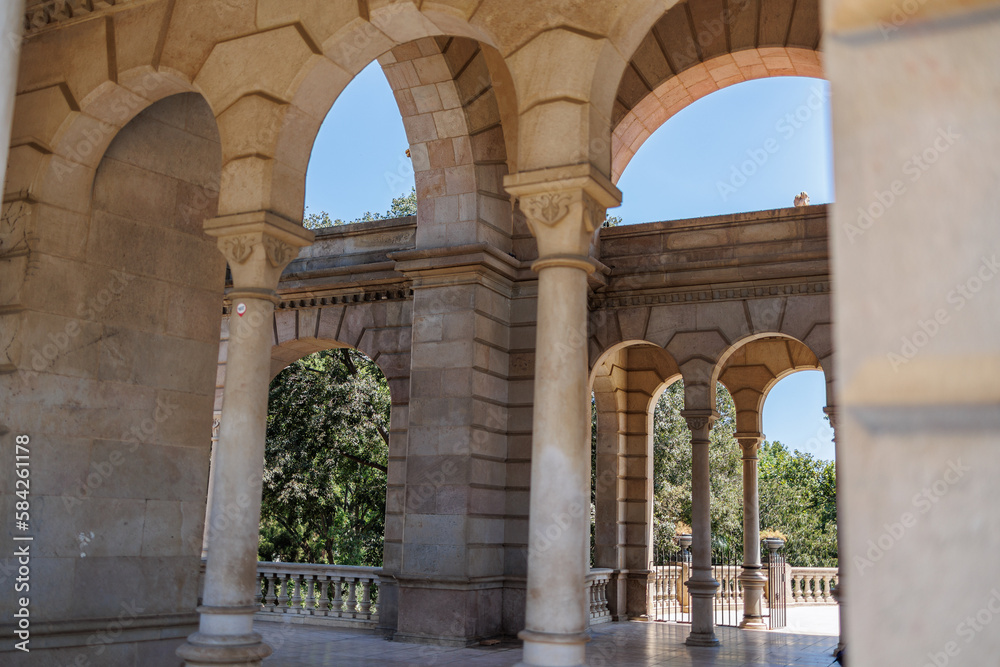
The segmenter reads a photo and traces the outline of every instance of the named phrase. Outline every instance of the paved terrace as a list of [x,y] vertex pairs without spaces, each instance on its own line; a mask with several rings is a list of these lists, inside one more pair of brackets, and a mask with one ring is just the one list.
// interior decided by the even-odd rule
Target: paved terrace
[[[723,646],[717,648],[688,648],[683,643],[691,626],[678,624],[630,622],[603,624],[592,628],[593,639],[588,646],[588,663],[590,667],[644,667],[658,665],[682,667],[737,667],[764,666],[824,667],[835,664],[831,655],[837,641],[836,636],[760,631],[746,631],[721,626],[715,630]],[[512,643],[470,648],[453,648],[388,641],[369,632],[288,624],[257,622],[254,628],[275,651],[264,663],[265,667],[369,666],[410,666],[467,665],[471,667],[510,667],[521,660],[521,647]]]

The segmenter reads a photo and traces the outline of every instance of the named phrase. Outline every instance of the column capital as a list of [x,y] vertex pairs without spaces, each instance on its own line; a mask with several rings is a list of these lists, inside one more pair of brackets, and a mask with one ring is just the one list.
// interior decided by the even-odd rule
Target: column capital
[[685,420],[692,435],[692,442],[707,442],[709,439],[709,432],[712,423],[720,417],[719,413],[711,409],[683,409],[680,413]]
[[759,447],[763,439],[763,434],[756,432],[736,432],[734,435],[737,440],[742,451],[744,460],[749,460],[756,459]]
[[299,248],[311,244],[315,236],[313,232],[296,223],[266,211],[257,211],[223,216],[206,220],[204,224],[205,233],[216,238],[219,249],[226,258],[233,276],[234,289],[231,294],[246,298],[273,298],[282,271],[297,256]]
[[519,200],[529,226],[538,243],[540,259],[555,255],[587,257],[594,234],[604,221],[606,209],[621,204],[621,193],[611,181],[588,163],[521,172],[504,176],[504,188]]
[[823,412],[828,416],[831,427],[835,431],[834,438],[836,437],[837,417],[838,410],[836,406],[831,405],[823,408]]

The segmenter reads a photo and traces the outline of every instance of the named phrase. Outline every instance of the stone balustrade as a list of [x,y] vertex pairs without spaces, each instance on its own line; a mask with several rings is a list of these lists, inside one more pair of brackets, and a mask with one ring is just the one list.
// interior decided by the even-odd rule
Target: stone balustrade
[[[831,593],[838,582],[838,568],[787,566],[786,581],[786,605],[827,605],[838,604]],[[653,575],[650,580],[649,600],[652,609],[675,609],[681,613],[688,613],[688,602],[684,582],[688,575],[686,565],[674,564],[652,567]],[[739,579],[740,568],[725,566],[712,566],[713,577],[720,584],[715,601],[716,606],[724,606],[742,603],[743,587]]]
[[787,603],[798,605],[825,604],[837,604],[831,592],[839,580],[837,568],[807,567],[792,567],[790,579],[791,594]]
[[[258,600],[262,606],[255,616],[256,620],[350,627],[375,627],[378,620],[377,600],[380,568],[374,567],[292,563],[258,562]],[[608,587],[616,571],[606,568],[593,568],[586,579],[590,624],[594,625],[612,621],[608,603]]]
[[607,590],[615,571],[608,568],[592,568],[586,579],[588,594],[590,626],[611,621],[611,616],[608,601]]
[[260,611],[255,615],[258,620],[284,620],[291,615],[294,622],[352,627],[374,627],[377,622],[377,596],[380,567],[290,563],[259,562],[258,569]]

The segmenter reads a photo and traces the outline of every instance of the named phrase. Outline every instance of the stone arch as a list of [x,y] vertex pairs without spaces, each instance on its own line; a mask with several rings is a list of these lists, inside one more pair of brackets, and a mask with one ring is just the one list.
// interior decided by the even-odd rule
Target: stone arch
[[494,73],[508,74],[498,53],[489,46],[466,38],[444,36],[417,40],[393,48],[378,59],[395,95],[409,142],[418,202],[416,244],[418,248],[480,243],[485,243],[509,253],[513,250],[513,226],[510,197],[502,187],[503,176],[515,168],[517,118],[511,83],[494,84]]
[[821,370],[828,379],[832,373],[821,364],[816,354],[806,345],[794,338],[786,335],[764,335],[742,341],[718,366],[718,381],[726,387],[733,398],[736,409],[736,428],[738,433],[763,433],[762,410],[768,393],[775,384],[792,373],[803,370]]
[[[52,503],[52,536],[56,544],[74,545],[79,523],[84,520],[99,536],[88,552],[93,558],[52,559],[51,566],[70,574],[63,585],[37,592],[44,623],[78,648],[120,610],[115,599],[95,600],[85,607],[68,608],[62,601],[66,590],[125,575],[145,603],[137,623],[164,628],[155,650],[172,655],[178,638],[197,628],[198,568],[208,469],[213,380],[211,366],[217,352],[225,263],[213,240],[202,233],[203,220],[215,214],[221,151],[213,114],[201,95],[185,93],[165,97],[136,111],[106,143],[98,160],[79,169],[87,174],[89,185],[72,196],[85,198],[68,207],[27,197],[8,204],[24,204],[28,220],[25,288],[7,293],[6,314],[19,324],[23,347],[6,372],[20,371],[25,384],[11,393],[13,410],[31,407],[21,428],[46,435],[53,448],[39,455],[38,477],[65,480],[66,488],[47,492],[76,499],[72,503]],[[59,341],[55,355],[34,365],[33,345],[48,340]],[[114,471],[100,480],[101,493],[88,477],[93,465]],[[153,538],[143,525],[163,529]],[[18,376],[6,376],[12,387]]]
[[[16,99],[10,158],[5,193],[18,194],[80,215],[89,211],[95,172],[108,147],[123,128],[140,114],[161,100],[180,93],[199,93],[198,89],[176,72],[140,66],[118,74],[116,80],[103,80],[97,83],[82,76],[78,79],[70,76],[58,81],[34,73],[19,80],[19,91]],[[26,50],[35,48],[36,42],[27,42]]]
[[[362,352],[378,366],[389,385],[391,401],[387,482],[386,529],[384,540],[383,567],[396,572],[401,564],[404,505],[410,383],[412,304],[408,289],[380,294],[378,299],[357,301],[349,297],[327,297],[320,299],[282,301],[275,310],[272,323],[271,379],[293,362],[309,354],[327,349],[348,348]],[[228,342],[228,319],[231,315],[227,306],[223,319],[216,386],[216,413],[220,412]],[[387,617],[379,621],[388,627],[396,622],[391,616],[396,609],[386,606]]]
[[631,342],[614,346],[599,358],[592,373],[592,385],[597,417],[596,467],[595,472],[595,535],[594,566],[625,570],[630,574],[615,582],[608,594],[612,613],[619,620],[646,615],[646,571],[652,557],[651,531],[653,506],[652,471],[653,409],[660,394],[670,384],[680,378],[680,369],[669,353],[658,346],[643,342]]
[[[601,359],[600,349],[613,351],[625,347],[633,340],[643,340],[666,350],[676,362],[684,379],[685,404],[694,409],[712,409],[715,404],[715,384],[727,359],[745,341],[780,334],[796,339],[813,351],[823,368],[832,368],[832,352],[828,294],[800,294],[772,295],[769,290],[761,290],[758,298],[707,300],[703,302],[655,303],[646,306],[605,307],[591,314],[590,348],[592,358]],[[827,373],[827,393],[832,396],[832,377]]]
[[[264,21],[274,28],[215,45],[195,78],[220,110],[219,123],[224,139],[224,177],[220,211],[225,214],[264,208],[294,221],[301,218],[306,170],[317,131],[339,94],[364,66],[378,59],[395,92],[406,127],[417,172],[432,171],[431,158],[441,161],[444,150],[428,151],[426,143],[465,137],[464,146],[453,147],[451,161],[449,173],[422,177],[417,184],[418,194],[429,199],[453,195],[454,201],[427,202],[425,220],[448,218],[448,222],[479,221],[477,233],[462,233],[465,242],[498,242],[484,229],[509,227],[509,203],[504,221],[500,204],[489,205],[466,198],[464,210],[458,206],[459,195],[475,194],[476,171],[487,164],[506,164],[508,151],[503,140],[489,142],[476,123],[482,115],[496,116],[495,125],[500,125],[497,107],[506,113],[508,126],[515,123],[516,117],[506,112],[517,104],[496,101],[493,85],[494,73],[503,83],[502,96],[514,97],[509,74],[490,37],[453,16],[443,19],[433,9],[421,10],[408,3],[396,3],[376,8],[342,8],[343,17],[299,12],[297,24],[281,24],[278,18],[293,18],[281,9]],[[488,183],[477,189],[508,201],[501,188]],[[262,66],[234,71],[231,63],[244,59]],[[472,92],[461,87],[479,77],[485,83]],[[441,246],[444,234],[439,232],[437,242],[421,239],[420,245]],[[431,16],[448,27],[441,29]],[[453,223],[447,233],[457,233]]]
[[622,68],[611,111],[611,176],[615,183],[632,157],[645,140],[670,117],[689,104],[713,91],[738,82],[770,76],[823,76],[818,53],[820,36],[818,0],[794,3],[772,3],[761,0],[742,0],[736,3],[717,3],[710,0],[683,0],[655,19]]
[[729,86],[753,80],[778,76],[793,76],[823,78],[823,73],[818,52],[799,48],[765,47],[758,49],[748,49],[718,56],[697,64],[664,81],[632,107],[616,124],[612,133],[612,180],[617,183],[628,164],[644,143],[655,131],[680,111],[703,97]]

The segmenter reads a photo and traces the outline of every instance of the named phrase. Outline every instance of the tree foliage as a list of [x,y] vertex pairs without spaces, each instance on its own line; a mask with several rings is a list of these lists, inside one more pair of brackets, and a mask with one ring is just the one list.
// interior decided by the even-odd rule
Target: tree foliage
[[306,213],[303,224],[306,229],[317,229],[348,224],[384,219],[389,219],[412,215],[416,215],[417,209],[417,200],[414,186],[409,194],[404,195],[392,199],[390,207],[384,214],[376,212],[367,211],[359,218],[349,221],[345,221],[341,219],[331,219],[330,215],[324,211],[316,213]]
[[361,353],[344,348],[312,354],[289,365],[273,380],[270,387],[259,552],[260,559],[297,562],[366,565],[381,565],[384,528],[390,399],[388,386],[377,366]]

